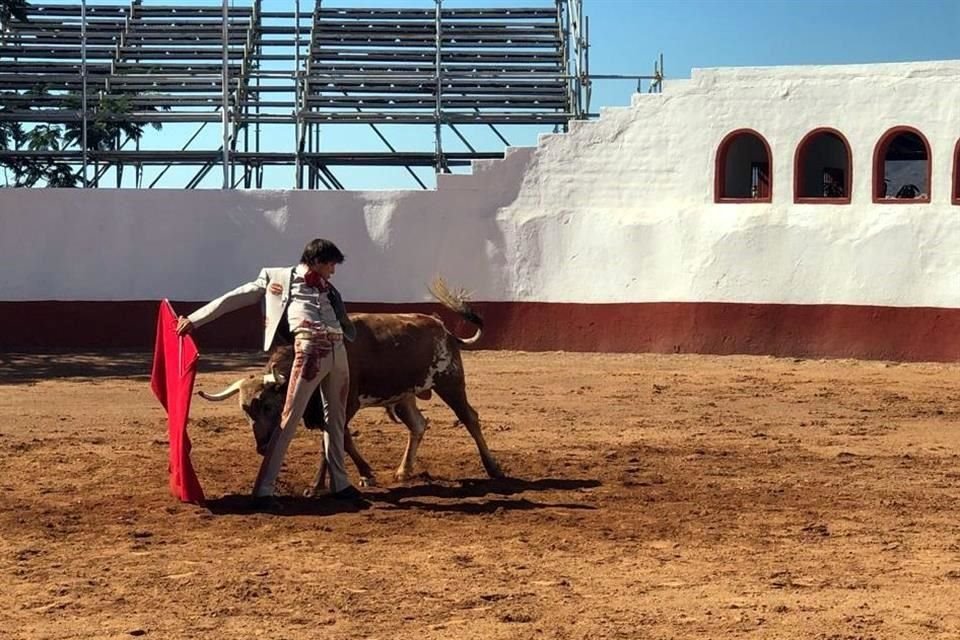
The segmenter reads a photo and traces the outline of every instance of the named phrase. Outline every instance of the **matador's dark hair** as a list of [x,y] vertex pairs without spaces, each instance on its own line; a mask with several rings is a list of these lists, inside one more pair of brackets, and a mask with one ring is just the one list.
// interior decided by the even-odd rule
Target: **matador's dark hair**
[[317,238],[310,241],[305,247],[301,257],[300,262],[309,266],[318,263],[327,263],[332,262],[338,264],[343,263],[345,259],[344,255],[332,241],[321,238]]

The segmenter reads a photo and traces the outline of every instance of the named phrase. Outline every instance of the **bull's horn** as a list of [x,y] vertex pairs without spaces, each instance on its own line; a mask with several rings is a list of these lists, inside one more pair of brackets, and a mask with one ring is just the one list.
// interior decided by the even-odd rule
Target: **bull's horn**
[[269,374],[265,374],[263,380],[263,384],[274,384],[283,385],[286,381],[285,377],[281,374],[277,372],[275,364],[271,366],[271,370]]
[[471,345],[476,343],[480,338],[482,333],[482,329],[478,328],[476,332],[473,337],[467,338],[456,338],[460,343],[464,345]]
[[232,383],[221,391],[213,394],[209,394],[203,391],[199,391],[198,394],[207,401],[223,401],[237,394],[240,390],[241,385],[244,379],[242,378]]

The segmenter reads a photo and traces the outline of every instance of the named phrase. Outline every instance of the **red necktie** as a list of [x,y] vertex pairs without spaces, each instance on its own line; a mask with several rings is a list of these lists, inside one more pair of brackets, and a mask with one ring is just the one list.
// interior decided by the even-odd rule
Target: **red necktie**
[[327,281],[318,273],[308,270],[304,277],[306,285],[312,287],[316,288],[323,292],[327,287]]

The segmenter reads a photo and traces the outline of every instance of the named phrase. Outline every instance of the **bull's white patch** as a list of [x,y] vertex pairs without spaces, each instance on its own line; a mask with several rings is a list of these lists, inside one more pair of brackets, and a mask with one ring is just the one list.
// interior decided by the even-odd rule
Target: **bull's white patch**
[[433,359],[424,374],[424,378],[411,389],[400,394],[385,398],[366,395],[359,395],[358,400],[360,408],[377,407],[385,407],[393,405],[410,396],[432,389],[435,385],[437,375],[456,370],[457,366],[448,344],[445,332],[434,340]]
[[419,393],[434,387],[437,375],[441,373],[445,373],[450,367],[453,361],[452,355],[448,346],[446,334],[439,335],[434,343],[433,356],[433,360],[427,370],[423,382],[415,386],[414,392]]

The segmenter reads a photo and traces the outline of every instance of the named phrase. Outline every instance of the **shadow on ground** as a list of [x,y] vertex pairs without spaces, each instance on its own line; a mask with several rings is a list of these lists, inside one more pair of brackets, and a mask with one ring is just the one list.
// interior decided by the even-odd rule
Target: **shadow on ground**
[[[255,501],[250,495],[229,494],[206,501],[206,507],[215,515],[239,515],[257,513],[270,513],[283,516],[309,515],[326,516],[338,513],[363,511],[367,508],[410,509],[437,512],[451,512],[467,514],[485,514],[501,511],[557,509],[593,510],[594,506],[582,503],[547,503],[534,501],[526,497],[507,497],[528,492],[547,491],[575,491],[600,487],[600,481],[591,479],[560,479],[548,478],[533,480],[502,478],[498,479],[466,479],[454,484],[428,484],[400,487],[384,490],[367,490],[363,495],[371,504],[367,506],[338,501],[326,496],[311,498],[292,496],[279,496],[273,500],[265,503]],[[490,496],[500,496],[491,499],[479,500]]]
[[338,501],[326,496],[311,498],[292,496],[281,496],[269,501],[258,501],[248,494],[227,494],[218,498],[208,499],[205,504],[206,508],[214,515],[246,515],[258,513],[266,513],[281,516],[309,515],[318,516],[327,516],[341,513],[358,512],[370,507],[370,505],[359,505],[342,501]]
[[[145,382],[149,381],[153,358],[153,352],[107,351],[85,352],[72,351],[52,352],[12,352],[0,353],[0,384],[31,384],[43,381],[121,378]],[[203,352],[198,365],[199,374],[248,368],[254,369],[265,363],[265,355],[259,351],[244,352]]]

